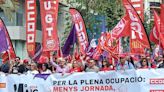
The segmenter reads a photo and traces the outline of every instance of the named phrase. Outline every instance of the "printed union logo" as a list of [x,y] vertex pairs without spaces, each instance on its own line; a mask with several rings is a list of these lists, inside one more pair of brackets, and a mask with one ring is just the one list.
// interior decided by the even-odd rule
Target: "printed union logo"
[[49,39],[45,42],[47,42],[46,45],[48,49],[53,49],[55,45],[55,41],[51,39]]
[[27,49],[30,51],[33,51],[34,50],[34,46],[32,45],[28,45]]
[[14,84],[14,92],[38,92],[38,90],[37,86],[33,85],[30,85],[30,86],[26,84],[21,83],[19,84]]
[[0,90],[2,88],[6,88],[6,83],[0,83]]
[[164,90],[150,90],[150,92],[164,92]]
[[164,78],[160,78],[162,79],[150,79],[150,84],[164,84]]

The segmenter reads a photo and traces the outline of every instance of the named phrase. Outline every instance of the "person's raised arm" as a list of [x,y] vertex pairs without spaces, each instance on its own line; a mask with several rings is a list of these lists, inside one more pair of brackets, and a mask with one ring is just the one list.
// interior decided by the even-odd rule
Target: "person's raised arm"
[[55,67],[58,67],[58,64],[55,63],[53,59],[53,53],[51,51],[50,56],[50,64]]

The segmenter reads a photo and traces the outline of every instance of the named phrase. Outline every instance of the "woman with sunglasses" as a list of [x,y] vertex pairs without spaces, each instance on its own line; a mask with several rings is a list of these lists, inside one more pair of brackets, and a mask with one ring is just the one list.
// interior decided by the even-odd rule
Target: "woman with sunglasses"
[[70,73],[78,72],[82,72],[82,69],[80,65],[81,65],[79,61],[77,60],[73,60],[72,67],[70,70]]
[[50,60],[50,64],[54,67],[55,67],[56,71],[56,73],[60,73],[64,74],[65,73],[69,73],[69,67],[68,67],[65,59],[61,57],[56,59],[58,60],[54,62],[53,58],[51,56]]
[[140,62],[141,65],[140,69],[145,69],[149,68],[148,65],[149,67],[148,60],[145,58],[143,58]]

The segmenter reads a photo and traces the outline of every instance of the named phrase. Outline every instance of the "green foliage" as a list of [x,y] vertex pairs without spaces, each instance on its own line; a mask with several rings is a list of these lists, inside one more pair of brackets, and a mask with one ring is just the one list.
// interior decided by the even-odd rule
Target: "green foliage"
[[[144,26],[148,36],[149,38],[149,36],[154,24],[154,21],[151,20],[147,15],[148,14],[143,14],[145,15],[144,18]],[[154,43],[150,41],[150,43],[153,47]]]
[[59,36],[60,41],[60,45],[63,46],[70,32],[72,26],[71,22],[72,24],[71,17],[69,11],[69,7],[67,7],[59,6],[59,10],[58,15],[60,17],[62,21],[60,21],[60,25],[62,25],[59,27],[63,27],[64,30],[60,30],[62,31],[60,38]]
[[121,0],[67,0],[68,4],[69,2],[72,8],[73,7],[77,9],[81,14],[85,22],[86,26],[86,28],[90,31],[87,31],[91,33],[92,36],[95,33],[100,33],[100,29],[99,24],[100,26],[101,22],[100,20],[97,20],[97,16],[105,16],[107,24],[106,26],[108,30],[107,31],[111,30],[118,22],[123,14],[124,14],[122,6]]

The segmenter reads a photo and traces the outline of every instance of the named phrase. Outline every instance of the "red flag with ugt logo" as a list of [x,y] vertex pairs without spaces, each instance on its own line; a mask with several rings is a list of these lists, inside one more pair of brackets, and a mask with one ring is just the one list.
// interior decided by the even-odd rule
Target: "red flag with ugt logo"
[[88,39],[85,26],[83,19],[79,12],[75,9],[70,9],[69,11],[72,17],[72,19],[75,25],[76,31],[76,33],[78,40],[80,48],[80,53],[84,54],[87,52],[85,52],[88,45]]
[[131,48],[130,50],[132,54],[144,54],[144,49],[146,48],[150,48],[150,46],[147,35],[146,34],[144,27],[138,15],[137,14],[137,13],[129,2],[128,0],[123,0],[123,3],[126,10],[126,12],[129,16],[130,23],[129,27],[130,25],[130,33],[131,31],[130,40],[130,48]]
[[161,21],[160,30],[160,44],[163,49],[164,49],[164,4],[161,4],[161,13],[160,17]]
[[59,48],[59,43],[57,31],[57,24],[58,8],[58,4],[59,4],[58,0],[40,0],[41,17],[42,27],[42,36],[43,34],[42,38],[43,46],[43,51],[51,51],[58,50]]
[[143,22],[144,18],[144,0],[129,0],[132,5],[135,9],[135,10],[138,14],[142,20]]
[[37,19],[36,16],[37,18],[36,10],[37,12],[36,4],[36,0],[27,0],[25,1],[26,9],[26,42],[28,55],[31,57],[33,57],[35,53],[35,47],[36,33],[36,23]]

